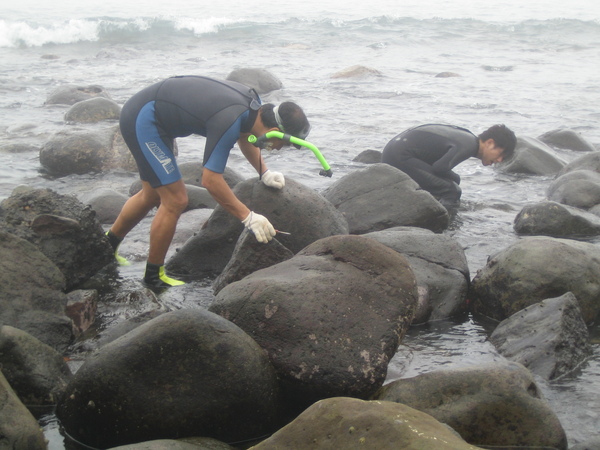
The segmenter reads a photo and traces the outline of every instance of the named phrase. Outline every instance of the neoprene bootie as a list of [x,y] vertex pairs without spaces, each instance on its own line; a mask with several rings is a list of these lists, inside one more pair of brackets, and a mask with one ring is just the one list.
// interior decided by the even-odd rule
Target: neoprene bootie
[[114,255],[117,262],[121,266],[128,266],[131,264],[127,259],[123,257],[118,254],[118,248],[122,241],[122,239],[118,237],[109,230],[105,234],[109,240],[109,242],[114,251]]
[[176,286],[184,285],[185,283],[183,281],[171,278],[166,275],[163,265],[159,265],[147,263],[144,277],[143,281],[146,286],[153,288],[166,288]]

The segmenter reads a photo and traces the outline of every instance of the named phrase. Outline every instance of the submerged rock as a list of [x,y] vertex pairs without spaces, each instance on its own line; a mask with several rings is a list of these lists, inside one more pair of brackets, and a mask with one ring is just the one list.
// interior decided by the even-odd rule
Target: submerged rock
[[499,164],[498,166],[501,171],[512,173],[521,173],[537,175],[553,175],[558,173],[567,163],[557,156],[555,151],[547,145],[536,139],[528,137],[517,137],[517,143],[513,157],[506,161]]
[[121,109],[117,103],[107,98],[99,97],[95,97],[75,103],[65,114],[65,121],[69,122],[84,123],[94,123],[106,120],[119,120]]
[[40,163],[50,175],[60,177],[72,174],[80,174],[100,172],[117,168],[134,171],[138,170],[135,161],[124,142],[118,126],[119,125],[97,131],[83,130],[74,130],[58,132],[44,143],[40,151]]
[[470,296],[473,311],[499,321],[503,320],[524,308],[548,298],[557,297],[571,291],[578,300],[584,321],[588,324],[593,323],[600,311],[600,249],[594,244],[571,240],[546,237],[528,237],[518,241],[490,258],[486,266],[478,272],[472,281]]
[[548,188],[547,195],[549,200],[575,207],[587,210],[600,203],[600,173],[591,170],[583,169],[569,171],[563,174],[554,179]]
[[530,306],[516,313],[499,324],[489,338],[502,355],[513,361],[519,362],[536,374],[546,379],[551,380],[571,372],[581,364],[592,352],[587,327],[581,316],[577,300],[573,294],[569,292],[561,297],[546,299],[539,303]]
[[69,84],[57,88],[49,94],[45,102],[46,105],[55,104],[59,104],[72,105],[78,102],[93,98],[100,97],[110,99],[110,95],[108,93],[102,86],[96,85],[81,86]]
[[227,77],[227,80],[235,81],[255,89],[260,94],[265,94],[282,88],[283,84],[277,77],[267,70],[262,68],[241,68],[233,70]]
[[541,202],[535,204],[527,205],[519,212],[515,218],[513,227],[518,234],[525,235],[542,235],[563,238],[580,238],[600,235],[600,218],[596,215],[583,210],[554,202]]
[[557,129],[545,133],[539,136],[538,139],[548,145],[556,148],[565,149],[582,152],[595,152],[596,148],[579,133],[570,129]]

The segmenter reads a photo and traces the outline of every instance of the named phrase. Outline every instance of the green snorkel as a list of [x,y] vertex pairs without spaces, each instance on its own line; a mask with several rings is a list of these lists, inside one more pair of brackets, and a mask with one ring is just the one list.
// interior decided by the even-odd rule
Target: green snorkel
[[254,135],[250,135],[248,138],[248,142],[259,148],[265,148],[266,141],[271,138],[279,138],[286,142],[299,146],[305,147],[311,150],[320,162],[323,168],[319,173],[320,176],[332,177],[332,172],[329,165],[317,147],[310,143],[304,140],[279,131],[271,131],[258,138]]

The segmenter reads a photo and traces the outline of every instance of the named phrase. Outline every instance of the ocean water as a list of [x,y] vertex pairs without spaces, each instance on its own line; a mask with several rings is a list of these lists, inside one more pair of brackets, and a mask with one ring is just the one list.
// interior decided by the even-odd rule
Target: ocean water
[[[9,196],[16,185],[25,184],[78,194],[97,187],[109,186],[126,193],[136,174],[117,172],[50,179],[41,172],[37,150],[53,133],[78,127],[99,128],[115,124],[77,125],[65,123],[63,116],[69,107],[43,104],[51,91],[64,84],[101,85],[121,104],[141,88],[170,75],[191,74],[225,77],[235,68],[250,67],[266,68],[283,82],[284,89],[263,96],[263,101],[295,100],[305,108],[313,127],[309,140],[320,149],[335,173],[331,179],[318,176],[320,165],[311,152],[287,148],[264,155],[270,167],[320,191],[347,173],[365,167],[351,160],[364,149],[381,150],[390,139],[408,127],[427,122],[453,123],[478,133],[495,123],[504,123],[521,136],[535,137],[558,128],[571,128],[595,145],[600,147],[600,8],[595,0],[545,1],[377,0],[355,4],[340,0],[289,2],[266,0],[224,0],[220,2],[88,0],[84,3],[67,0],[49,2],[23,0],[0,7],[0,200]],[[470,159],[456,168],[463,180],[463,204],[456,223],[447,232],[464,246],[472,276],[485,265],[488,257],[519,239],[511,228],[515,216],[525,204],[543,200],[552,177],[506,175]],[[410,376],[430,370],[486,362],[498,357],[486,340],[488,329],[472,318],[462,322],[443,322],[413,329],[407,339],[410,359],[402,351],[390,369],[391,377]],[[576,374],[554,383],[540,383],[574,445],[597,433],[600,420],[600,345],[597,326],[592,329],[596,353]],[[179,140],[181,162],[201,159],[203,138]],[[63,448],[52,416],[43,421],[51,448]],[[233,150],[229,166],[244,175],[254,176],[238,150]],[[370,71],[361,77],[339,78],[334,75],[353,66],[363,66]],[[16,153],[2,153],[2,145],[17,143],[32,146],[32,150]],[[560,155],[566,162],[581,156],[564,150]],[[435,77],[442,72],[455,73],[453,77]]]

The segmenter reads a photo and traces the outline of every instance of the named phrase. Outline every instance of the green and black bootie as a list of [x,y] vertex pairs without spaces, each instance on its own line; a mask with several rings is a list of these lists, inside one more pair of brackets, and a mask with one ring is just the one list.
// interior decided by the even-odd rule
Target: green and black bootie
[[165,270],[163,265],[158,265],[150,263],[147,263],[144,277],[143,281],[146,286],[153,288],[166,288],[176,286],[184,285],[185,283],[183,281],[171,278],[166,275]]
[[108,239],[110,244],[114,251],[114,255],[117,262],[120,266],[128,266],[131,264],[127,259],[123,257],[118,254],[118,249],[123,239],[118,237],[110,230],[105,233]]

